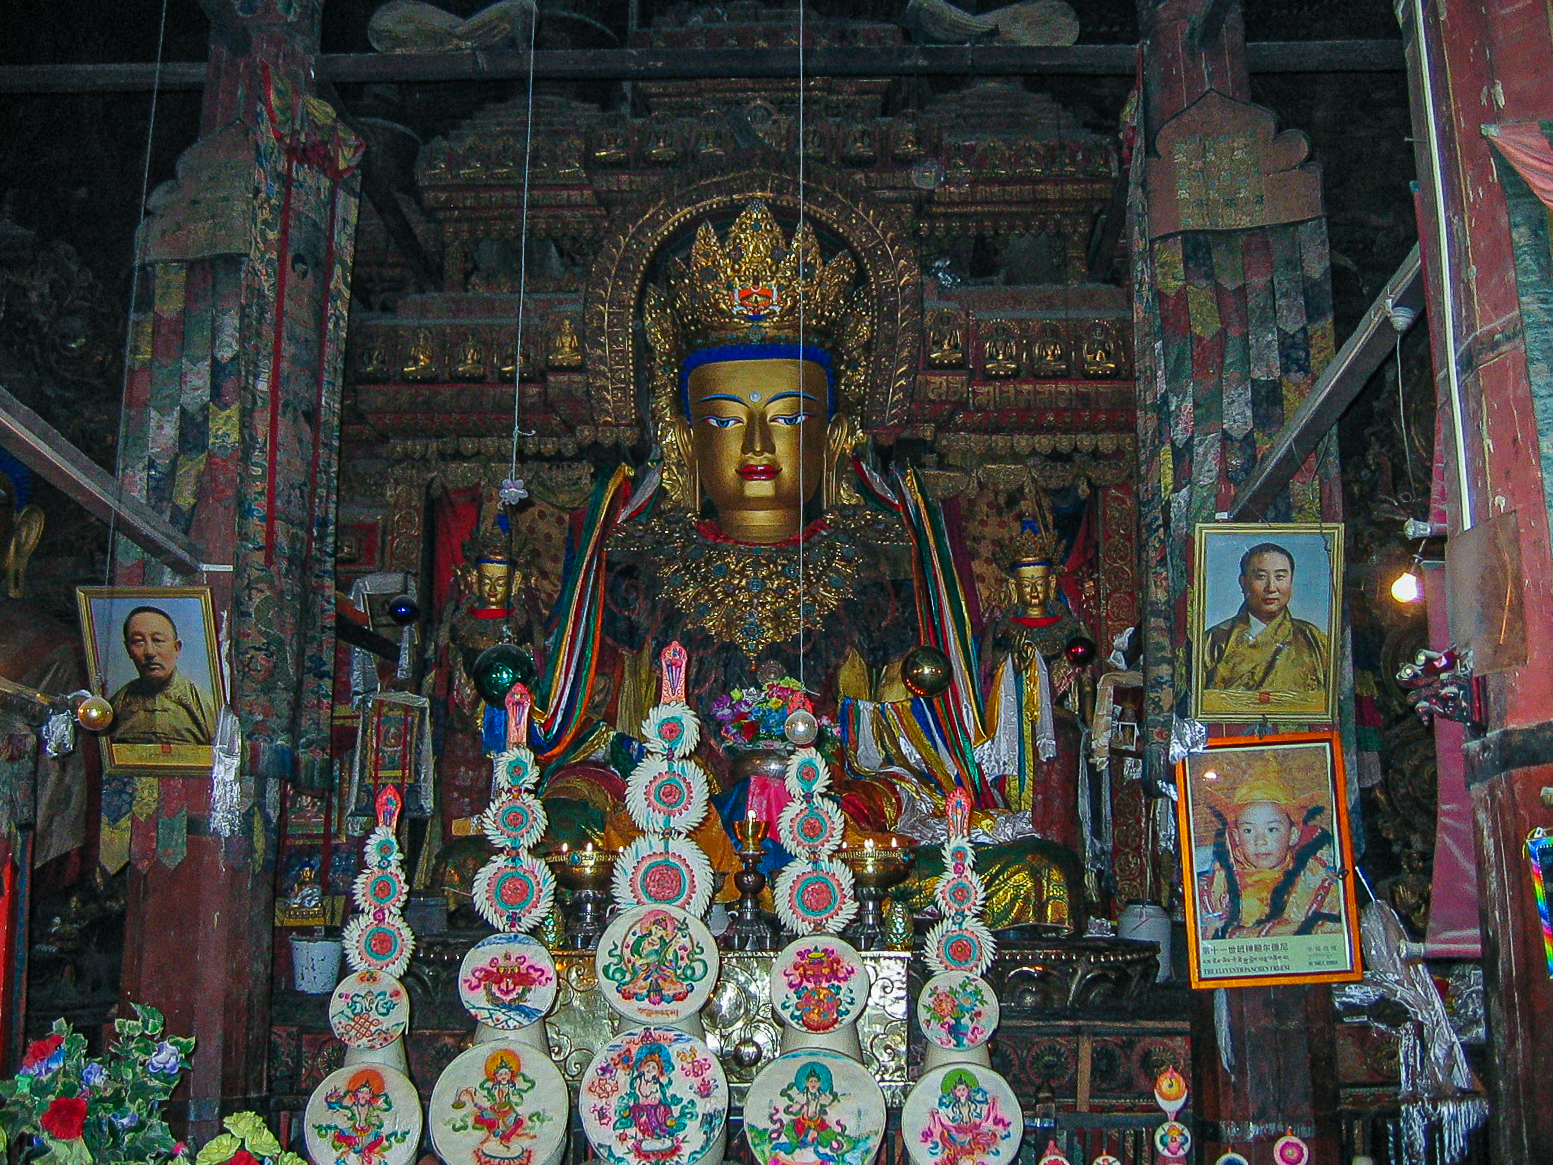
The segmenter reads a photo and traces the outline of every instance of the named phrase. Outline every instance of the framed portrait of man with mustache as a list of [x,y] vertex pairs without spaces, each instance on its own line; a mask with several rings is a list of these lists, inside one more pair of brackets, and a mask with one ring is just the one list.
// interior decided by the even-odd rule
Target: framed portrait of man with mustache
[[1193,700],[1196,719],[1212,722],[1329,723],[1335,720],[1337,661],[1342,642],[1339,603],[1343,548],[1340,524],[1301,523],[1257,524],[1205,523],[1196,527],[1191,617]]
[[209,589],[201,587],[78,587],[78,601],[88,666],[94,688],[108,699],[114,710],[113,721],[101,736],[105,769],[174,775],[210,770],[218,711],[225,700]]

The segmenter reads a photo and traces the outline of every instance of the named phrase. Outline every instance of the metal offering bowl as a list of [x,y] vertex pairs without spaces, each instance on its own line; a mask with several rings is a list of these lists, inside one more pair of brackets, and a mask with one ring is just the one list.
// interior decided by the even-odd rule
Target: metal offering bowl
[[561,885],[570,891],[604,891],[610,887],[613,868],[617,852],[596,848],[591,850],[570,850],[565,853],[554,851],[546,856],[545,860]]
[[838,856],[853,872],[860,887],[875,891],[885,891],[902,882],[908,875],[914,863],[916,854],[915,848],[893,848],[876,846],[844,849]]

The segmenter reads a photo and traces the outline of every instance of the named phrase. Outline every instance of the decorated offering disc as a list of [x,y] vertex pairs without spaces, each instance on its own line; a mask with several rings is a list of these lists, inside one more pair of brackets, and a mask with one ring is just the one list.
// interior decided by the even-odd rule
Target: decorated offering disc
[[797,852],[808,852],[820,856],[828,856],[841,846],[844,832],[844,821],[838,806],[831,798],[819,797],[808,801],[796,798],[790,800],[782,812],[778,824],[778,837]]
[[829,788],[830,778],[828,766],[822,755],[812,747],[796,749],[788,761],[784,779],[792,796],[800,798],[823,793]]
[[497,854],[476,873],[472,889],[473,904],[484,919],[499,930],[508,931],[526,930],[537,924],[549,911],[553,902],[555,884],[553,874],[542,862],[525,853]]
[[943,915],[949,917],[979,913],[984,903],[985,893],[984,885],[979,875],[968,869],[959,873],[948,872],[937,881],[934,892],[934,899]]
[[656,706],[648,712],[642,726],[642,739],[648,751],[686,758],[694,752],[700,739],[699,721],[689,706],[681,702],[667,702]]
[[408,993],[399,980],[389,975],[370,969],[355,972],[347,977],[335,988],[329,1007],[330,1025],[336,1037],[349,1047],[368,1050],[385,1048],[407,1030],[410,1010]]
[[902,1136],[914,1165],[1001,1165],[1016,1161],[1024,1121],[1015,1093],[1002,1076],[991,1069],[971,1064],[949,1064],[927,1071],[907,1096],[901,1118]]
[[[1154,1138],[1155,1149],[1162,1156],[1168,1158],[1184,1158],[1190,1151],[1192,1140],[1190,1132],[1184,1124],[1174,1120],[1169,1120],[1156,1128]],[[1305,1165],[1305,1157],[1287,1162],[1288,1165]],[[1277,1156],[1276,1145],[1274,1159],[1281,1165],[1286,1165],[1283,1158]]]
[[770,989],[774,1010],[786,1025],[808,1032],[828,1032],[859,1019],[867,1002],[870,984],[869,973],[859,953],[847,943],[831,935],[818,935],[793,941],[777,955],[772,966]]
[[417,1159],[423,1122],[420,1100],[411,1082],[399,1071],[381,1064],[358,1064],[345,1066],[328,1075],[311,1094],[304,1117],[306,1149],[311,1160],[329,1165],[407,1165]]
[[676,1024],[698,1013],[715,989],[721,961],[712,935],[703,922],[674,907],[644,906],[624,911],[612,921],[598,942],[595,959],[600,988],[609,1004],[627,1018],[641,1022]]
[[858,908],[855,890],[855,879],[851,871],[837,860],[828,858],[809,864],[799,861],[791,862],[778,873],[772,888],[778,916],[790,930],[805,933],[840,930],[856,916]]
[[1215,1161],[1214,1165],[1249,1165],[1247,1158],[1241,1154],[1232,1150],[1220,1155]]
[[982,1046],[991,1037],[999,1021],[999,1004],[996,994],[986,981],[970,973],[955,971],[936,975],[927,982],[918,997],[917,1008],[918,1023],[927,1039],[941,1048],[952,1050],[965,1050]]
[[531,793],[516,793],[492,802],[479,818],[481,826],[488,840],[499,849],[515,849],[531,847],[538,842],[547,827],[548,821],[542,802]]
[[353,885],[353,901],[361,912],[371,912],[378,909],[400,911],[408,898],[408,886],[398,863],[390,863],[381,868],[366,868],[358,874]]
[[349,965],[364,970],[372,970],[393,976],[403,974],[414,948],[414,937],[402,917],[397,913],[381,909],[369,914],[356,915],[346,925],[342,934],[342,942]]
[[1307,1165],[1310,1160],[1310,1150],[1302,1139],[1290,1133],[1280,1138],[1273,1145],[1273,1159],[1276,1165]]
[[1168,1117],[1174,1118],[1185,1103],[1188,1090],[1186,1078],[1173,1066],[1169,1066],[1156,1078],[1154,1093],[1155,1101]]
[[557,976],[552,958],[542,943],[530,935],[508,933],[489,937],[469,949],[462,962],[458,980],[460,999],[465,1008],[478,1022],[503,1030],[516,1030],[536,1022],[549,1010],[554,1001],[557,988]]
[[925,941],[925,957],[929,965],[939,972],[962,971],[980,975],[991,963],[997,947],[989,930],[979,922],[967,920],[961,923],[945,920],[938,923],[929,931]]
[[537,779],[539,772],[533,754],[528,748],[519,746],[498,754],[493,758],[494,782],[498,791],[516,792],[528,790]]
[[616,901],[623,904],[675,906],[697,916],[703,915],[710,904],[712,891],[712,870],[706,856],[694,843],[679,839],[664,839],[643,835],[630,843],[622,850],[614,864],[613,891]]
[[649,831],[665,831],[682,834],[691,832],[707,815],[709,782],[707,776],[693,760],[650,756],[633,770],[627,783],[626,804],[630,816],[639,827]]
[[[702,1041],[672,1028],[646,1027],[624,1032],[600,1048],[584,1074],[579,1088],[579,1113],[584,1132],[597,1155],[612,1165],[696,1165],[719,1140],[726,1122],[730,1091],[721,1064]],[[878,1124],[883,1127],[882,1104]]]
[[428,1113],[430,1137],[437,1154],[449,1165],[543,1165],[559,1157],[568,1128],[568,1096],[562,1073],[542,1050],[507,1042],[477,1044],[456,1057],[441,1074],[432,1093]]
[[834,1050],[799,1050],[778,1057],[760,1071],[750,1086],[744,1107],[746,1139],[760,1165],[816,1165],[822,1161],[841,1165],[871,1165],[884,1137],[886,1112],[883,1092],[871,1073],[856,1061]]

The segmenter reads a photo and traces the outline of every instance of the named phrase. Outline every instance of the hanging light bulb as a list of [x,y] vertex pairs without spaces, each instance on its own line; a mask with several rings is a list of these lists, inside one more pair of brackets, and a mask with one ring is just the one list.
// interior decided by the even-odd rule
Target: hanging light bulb
[[1393,598],[1400,603],[1412,603],[1418,601],[1422,593],[1419,579],[1414,570],[1409,569],[1398,576],[1391,585],[1390,592]]

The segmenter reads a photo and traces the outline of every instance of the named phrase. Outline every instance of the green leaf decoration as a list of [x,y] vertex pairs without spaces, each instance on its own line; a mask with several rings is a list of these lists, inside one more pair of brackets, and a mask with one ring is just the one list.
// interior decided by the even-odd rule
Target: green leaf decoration
[[274,1157],[281,1152],[281,1145],[257,1113],[248,1111],[233,1114],[224,1120],[225,1127],[242,1139],[246,1148],[255,1155],[264,1158]]
[[201,1148],[195,1158],[196,1165],[217,1165],[217,1163],[228,1161],[242,1146],[240,1138],[232,1133],[224,1132],[214,1137]]

